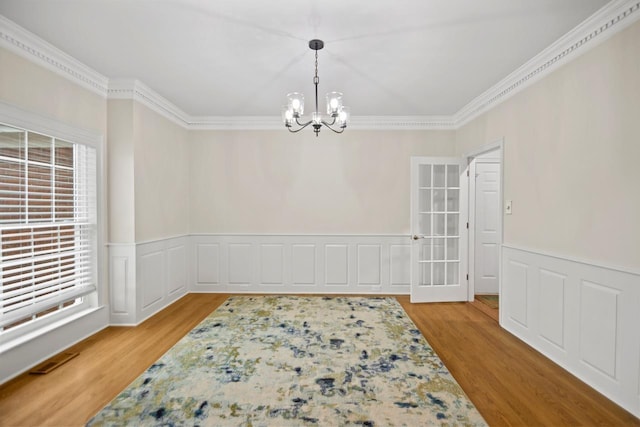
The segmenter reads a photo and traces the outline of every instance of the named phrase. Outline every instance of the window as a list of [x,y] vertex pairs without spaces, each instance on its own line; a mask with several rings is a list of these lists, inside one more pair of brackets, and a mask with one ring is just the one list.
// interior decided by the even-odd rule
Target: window
[[96,149],[90,146],[63,140],[11,126],[0,124],[0,336],[21,325],[27,324],[82,305],[84,296],[96,290],[97,264]]

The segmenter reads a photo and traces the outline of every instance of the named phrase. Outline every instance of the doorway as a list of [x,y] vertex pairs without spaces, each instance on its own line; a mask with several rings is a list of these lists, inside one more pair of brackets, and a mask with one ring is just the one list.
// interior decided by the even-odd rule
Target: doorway
[[468,248],[469,270],[469,300],[473,301],[474,305],[499,322],[500,285],[502,230],[502,177],[503,149],[501,141],[467,156],[469,163],[469,241]]

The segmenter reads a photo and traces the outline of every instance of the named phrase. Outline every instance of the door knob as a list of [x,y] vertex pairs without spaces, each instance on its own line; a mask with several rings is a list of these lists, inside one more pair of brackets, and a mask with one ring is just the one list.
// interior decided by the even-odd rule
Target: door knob
[[415,235],[413,235],[413,240],[418,240],[419,238],[419,236]]

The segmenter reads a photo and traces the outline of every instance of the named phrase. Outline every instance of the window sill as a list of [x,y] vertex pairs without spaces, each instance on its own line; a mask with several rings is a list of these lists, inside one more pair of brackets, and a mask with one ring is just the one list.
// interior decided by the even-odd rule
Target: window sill
[[36,339],[75,322],[92,314],[105,309],[105,306],[100,306],[96,307],[91,307],[82,309],[61,319],[57,320],[31,331],[14,338],[10,338],[4,342],[0,342],[0,355]]

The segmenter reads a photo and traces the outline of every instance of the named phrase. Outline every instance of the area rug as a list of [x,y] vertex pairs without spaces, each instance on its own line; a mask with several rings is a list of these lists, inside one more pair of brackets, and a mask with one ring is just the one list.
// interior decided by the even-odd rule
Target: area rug
[[493,309],[499,309],[499,296],[497,295],[476,295],[476,299]]
[[393,298],[260,296],[230,298],[158,360],[90,421],[87,425],[209,425],[214,426],[359,425],[364,426],[393,425],[460,425],[485,426],[484,420],[397,301]]

